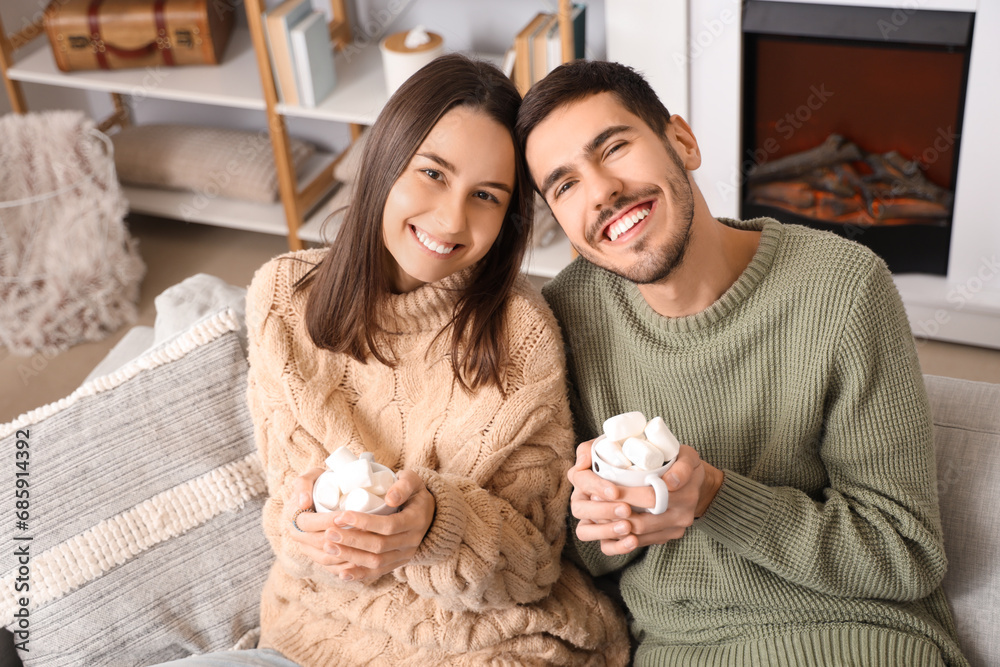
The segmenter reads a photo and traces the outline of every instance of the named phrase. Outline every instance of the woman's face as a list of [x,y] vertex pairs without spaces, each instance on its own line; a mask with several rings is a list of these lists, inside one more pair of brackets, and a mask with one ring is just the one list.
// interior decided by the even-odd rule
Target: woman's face
[[383,212],[383,237],[385,245],[394,260],[391,282],[395,293],[411,291],[426,283],[438,281],[475,263],[485,255],[498,236],[515,185],[515,161],[513,144],[508,130],[482,112],[468,107],[456,107],[445,114],[432,129],[389,192]]

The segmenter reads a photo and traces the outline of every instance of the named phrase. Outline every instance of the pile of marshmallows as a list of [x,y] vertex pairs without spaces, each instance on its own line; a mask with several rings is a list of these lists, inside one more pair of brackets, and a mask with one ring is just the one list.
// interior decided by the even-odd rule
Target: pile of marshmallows
[[667,426],[662,418],[658,416],[647,422],[642,412],[630,412],[611,417],[603,423],[604,436],[594,444],[594,451],[604,462],[613,467],[632,470],[651,471],[673,462],[679,452],[680,445],[677,439]]
[[346,446],[342,446],[332,453],[325,461],[328,470],[320,475],[313,487],[313,501],[317,512],[347,511],[369,512],[384,505],[384,496],[397,478],[389,468],[374,462],[374,455],[370,452],[363,452],[360,457],[354,455]]

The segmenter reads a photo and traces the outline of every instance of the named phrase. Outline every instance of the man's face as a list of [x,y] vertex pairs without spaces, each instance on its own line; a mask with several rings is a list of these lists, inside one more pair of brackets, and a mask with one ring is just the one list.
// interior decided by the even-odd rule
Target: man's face
[[694,199],[683,161],[667,138],[658,136],[644,121],[630,112],[610,93],[600,93],[558,108],[533,129],[526,142],[526,158],[532,176],[575,249],[589,261],[640,285],[662,281],[682,261],[694,214]]

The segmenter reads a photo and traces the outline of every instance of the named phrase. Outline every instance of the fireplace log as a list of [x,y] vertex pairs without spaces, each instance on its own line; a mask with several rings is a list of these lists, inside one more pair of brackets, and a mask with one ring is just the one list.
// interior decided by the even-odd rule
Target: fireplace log
[[749,185],[768,181],[793,179],[808,173],[813,169],[863,159],[862,151],[856,145],[837,134],[833,134],[817,147],[755,166],[747,175]]

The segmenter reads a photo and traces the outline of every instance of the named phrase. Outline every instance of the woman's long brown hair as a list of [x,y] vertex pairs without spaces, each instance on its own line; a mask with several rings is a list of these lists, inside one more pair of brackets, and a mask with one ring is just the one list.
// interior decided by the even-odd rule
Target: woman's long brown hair
[[[363,363],[371,356],[387,366],[395,363],[386,344],[387,300],[390,294],[391,257],[383,243],[382,214],[390,190],[434,125],[446,112],[461,105],[481,111],[508,129],[512,137],[521,98],[513,84],[497,67],[456,54],[442,56],[418,71],[393,94],[369,131],[353,198],[347,209],[340,232],[324,259],[296,286],[298,290],[310,287],[306,310],[306,327],[317,347],[346,354]],[[500,232],[490,251],[476,264],[471,280],[459,296],[451,322],[451,363],[460,385],[468,391],[490,383],[501,388],[504,369],[507,362],[505,308],[530,238],[533,214],[532,192],[522,158],[515,142],[516,183]]]

